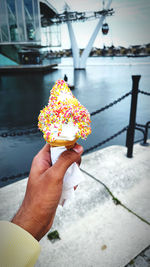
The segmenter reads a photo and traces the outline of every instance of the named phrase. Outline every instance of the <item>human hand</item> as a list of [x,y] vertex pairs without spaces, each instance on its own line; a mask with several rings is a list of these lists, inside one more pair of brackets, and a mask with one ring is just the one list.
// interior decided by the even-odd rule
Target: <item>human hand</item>
[[72,150],[67,150],[61,154],[59,158],[53,166],[51,165],[50,146],[49,144],[46,144],[33,159],[27,186],[25,196],[22,204],[20,208],[17,213],[12,220],[12,222],[18,225],[27,231],[35,237],[39,241],[48,231],[51,227],[53,222],[57,207],[58,206],[62,191],[63,180],[65,173],[70,165],[74,162],[80,164],[81,160],[81,154],[83,153],[83,149],[81,145],[76,144]]

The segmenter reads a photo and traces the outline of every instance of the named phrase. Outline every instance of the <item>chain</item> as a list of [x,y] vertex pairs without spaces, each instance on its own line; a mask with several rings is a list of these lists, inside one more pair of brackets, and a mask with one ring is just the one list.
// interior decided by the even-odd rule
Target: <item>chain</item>
[[150,93],[140,90],[138,90],[139,93],[150,96]]
[[[32,134],[38,133],[40,131],[36,128],[34,129],[25,131],[15,132],[4,132],[0,134],[0,137],[9,137],[20,136]],[[90,114],[92,116],[105,110],[111,107],[119,102],[131,94],[131,91],[127,93],[113,102],[112,102],[109,104],[105,106],[100,109],[95,111]]]
[[[87,153],[96,148],[102,145],[116,137],[122,133],[127,130],[128,126],[125,127],[121,130],[116,133],[110,137],[101,142],[96,145],[93,146],[88,149],[85,150],[83,154]],[[29,172],[23,172],[25,173],[20,173],[16,175],[7,176],[5,177],[1,177],[0,180],[2,182],[8,182],[9,180],[13,180],[17,178],[24,177],[22,176],[27,177],[29,174]]]
[[145,125],[137,123],[136,122],[136,126],[145,128]]
[[[137,123],[136,122],[136,126],[146,128],[146,125],[141,124]],[[148,125],[148,128],[150,128],[150,125]]]
[[0,137],[8,137],[9,136],[10,137],[19,136],[33,134],[37,133],[40,131],[37,129],[33,129],[31,130],[23,131],[19,132],[15,132],[7,133],[9,132],[4,132],[0,134]]
[[[101,146],[107,142],[108,142],[116,137],[121,134],[128,129],[128,126],[125,127],[113,135],[97,144],[85,150],[83,154],[85,154]],[[32,134],[39,133],[39,131],[36,127],[35,129],[25,131],[17,132],[13,132],[9,133],[5,132],[0,134],[0,137],[6,137],[10,136],[10,137],[26,135]],[[130,91],[124,95],[113,102],[91,113],[90,115],[93,116],[111,107],[121,101],[125,98],[129,96],[132,92],[133,91]],[[6,182],[10,180],[13,180],[17,178],[24,177],[22,176],[27,177],[29,174],[29,172],[23,172],[25,173],[20,173],[16,175],[7,176],[5,177],[1,177],[0,180],[2,182]],[[139,93],[147,95],[150,95],[150,93],[144,91],[138,90]],[[145,127],[145,125],[140,124],[136,123],[136,126],[143,127]],[[150,126],[147,127],[150,128]]]
[[[7,133],[9,132],[4,132],[0,134],[0,137],[8,137],[8,136],[10,137],[19,136],[33,134],[38,133],[39,131],[36,127],[35,129],[24,131],[19,132],[15,132]],[[121,101],[125,98],[129,96],[132,92],[133,91],[130,91],[124,95],[116,100],[105,106],[89,114],[92,116],[93,116],[107,109],[108,109],[114,105]],[[150,93],[144,91],[138,90],[138,92],[146,95],[150,95]]]
[[127,130],[128,126],[125,127],[113,135],[108,138],[93,146],[85,150],[83,154],[85,154],[93,150],[94,149],[95,149],[101,146],[107,142],[108,142],[116,137],[121,134],[125,131]]
[[29,174],[29,172],[23,172],[25,173],[20,173],[16,175],[14,175],[2,177],[0,179],[1,182],[6,182],[10,180],[13,180],[17,178],[24,177],[22,176],[27,177]]
[[132,91],[131,91],[127,93],[113,102],[112,102],[109,104],[103,107],[102,108],[95,111],[89,114],[92,115],[90,116],[96,115],[96,114],[101,112],[111,107],[121,101],[125,98],[129,96],[130,95]]

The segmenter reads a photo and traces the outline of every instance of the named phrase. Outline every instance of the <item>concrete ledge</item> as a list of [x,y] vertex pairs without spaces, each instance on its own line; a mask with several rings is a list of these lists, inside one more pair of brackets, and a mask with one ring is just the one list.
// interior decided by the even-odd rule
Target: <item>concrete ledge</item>
[[[134,157],[130,159],[126,157],[126,148],[119,146],[111,146],[84,156],[82,161],[81,168],[88,172],[98,179],[99,181],[95,181],[89,175],[85,175],[85,180],[76,191],[76,197],[68,202],[63,208],[59,206],[51,232],[56,229],[59,233],[61,240],[51,243],[46,236],[41,240],[42,251],[36,266],[40,266],[67,267],[76,267],[80,266],[87,267],[117,267],[124,266],[150,244],[150,225],[144,222],[125,208],[119,205],[115,205],[111,197],[103,185],[99,182],[101,181],[108,186],[112,193],[130,209],[150,222],[150,211],[149,207],[150,199],[150,146],[144,148],[138,144],[134,146]],[[17,183],[5,187],[1,189],[0,194],[1,207],[0,208],[0,219],[4,219],[9,220],[13,215],[21,203],[25,191],[27,178]]]

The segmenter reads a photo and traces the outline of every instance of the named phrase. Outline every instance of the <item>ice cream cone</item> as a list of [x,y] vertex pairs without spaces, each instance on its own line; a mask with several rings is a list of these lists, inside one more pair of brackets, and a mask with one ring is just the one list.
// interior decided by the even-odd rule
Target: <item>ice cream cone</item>
[[58,140],[58,139],[53,142],[50,142],[50,146],[55,147],[64,146],[68,149],[69,149],[73,148],[75,144],[78,139],[79,138],[74,138],[76,139],[69,141],[71,140]]
[[[50,97],[48,103],[40,112],[38,119],[38,128],[43,132],[43,137],[47,143],[51,145],[51,155],[52,165],[55,163],[63,151],[67,149],[72,149],[79,138],[86,139],[89,134],[91,133],[91,129],[90,125],[91,121],[89,112],[75,97],[72,93],[67,84],[62,80],[57,80],[50,93]],[[83,175],[79,169],[78,165],[74,162],[67,170],[64,177],[62,194],[59,203],[63,206],[64,201],[69,198],[74,193],[74,189],[83,179]]]

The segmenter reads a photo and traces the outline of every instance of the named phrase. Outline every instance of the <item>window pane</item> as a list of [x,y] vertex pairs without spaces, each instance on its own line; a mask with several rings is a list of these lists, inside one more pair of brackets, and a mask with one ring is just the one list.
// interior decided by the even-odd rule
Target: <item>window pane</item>
[[6,0],[7,6],[8,18],[10,33],[11,41],[19,41],[19,34],[17,25],[16,14],[15,4],[15,0]]
[[7,8],[5,0],[1,1],[0,2],[0,20],[1,34],[2,42],[8,42],[9,40],[8,24],[7,15],[7,11],[6,6]]
[[40,35],[41,37],[40,33],[41,35],[40,29],[41,31],[40,24],[40,17],[39,2],[37,0],[33,0],[33,5],[34,15],[34,19],[35,33],[35,37],[37,41],[40,41]]
[[24,17],[24,10],[23,1],[21,0],[16,0],[16,12],[17,16],[18,28],[19,33],[20,41],[26,41],[27,37],[26,39],[26,31]]

